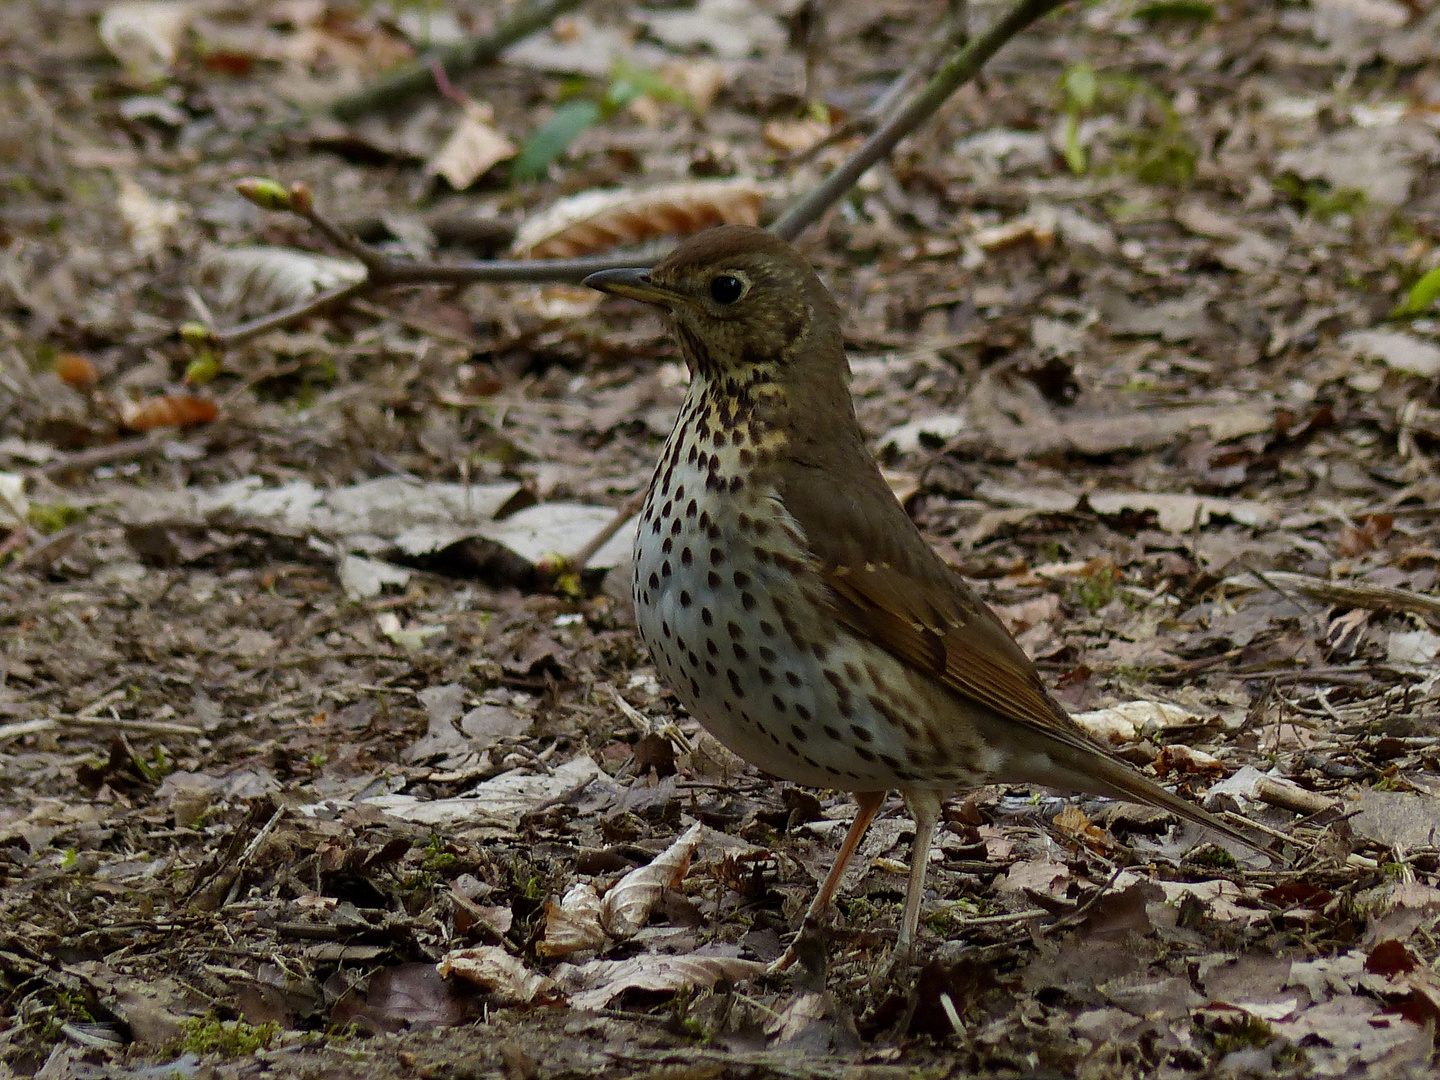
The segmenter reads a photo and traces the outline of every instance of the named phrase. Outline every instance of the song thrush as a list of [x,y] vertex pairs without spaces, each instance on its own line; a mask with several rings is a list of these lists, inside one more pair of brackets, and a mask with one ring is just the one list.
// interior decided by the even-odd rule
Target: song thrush
[[897,953],[907,956],[916,931],[929,849],[945,796],[988,782],[1031,783],[1149,803],[1253,847],[1241,833],[1159,786],[1094,743],[1047,691],[1031,662],[991,610],[933,550],[896,500],[864,443],[850,395],[839,308],[805,259],[789,244],[759,228],[721,226],[689,239],[653,269],[610,269],[585,278],[588,286],[666,308],[692,374],[689,390],[648,489],[634,549],[633,592],[639,630],[662,676],[693,716],[735,753],[771,774],[800,784],[852,791],[860,808],[809,914],[824,912],[887,789],[899,789],[917,825]]

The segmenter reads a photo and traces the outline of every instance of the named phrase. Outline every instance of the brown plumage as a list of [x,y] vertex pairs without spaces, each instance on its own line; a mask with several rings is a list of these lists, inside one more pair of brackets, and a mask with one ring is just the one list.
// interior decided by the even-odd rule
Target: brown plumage
[[986,782],[1028,782],[1153,804],[1252,847],[1244,835],[1152,782],[1093,742],[1050,695],[1029,659],[982,600],[935,554],[893,495],[865,446],[850,397],[839,309],[809,265],[792,246],[760,229],[724,226],[690,239],[652,270],[608,270],[586,279],[597,289],[666,307],[692,372],[692,385],[650,486],[636,542],[634,588],[638,625],[663,677],[694,716],[739,755],[783,779],[854,792],[861,809],[810,912],[823,911],[887,789],[900,789],[918,825],[899,947],[908,950],[916,929],[928,850],[944,796]]

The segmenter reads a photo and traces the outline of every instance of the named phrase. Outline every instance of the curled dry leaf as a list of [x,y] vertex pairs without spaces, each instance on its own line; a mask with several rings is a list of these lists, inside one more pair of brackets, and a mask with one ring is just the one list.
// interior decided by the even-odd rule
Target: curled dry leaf
[[1067,805],[1052,821],[1058,831],[1083,843],[1098,852],[1103,852],[1113,847],[1113,843],[1103,830],[1092,824],[1089,818],[1077,805]]
[[545,934],[537,949],[541,956],[553,957],[600,949],[615,941],[623,941],[633,936],[645,923],[664,890],[678,885],[683,879],[704,832],[703,825],[696,822],[650,863],[627,873],[601,899],[592,883],[581,883],[571,888],[558,905],[552,901],[547,904]]
[[619,245],[635,243],[660,236],[685,236],[716,225],[756,225],[769,188],[755,180],[741,179],[674,184],[647,190],[600,190],[581,193],[556,203],[551,209],[525,223],[519,231],[513,250],[516,257],[567,258],[587,255]]
[[645,954],[622,961],[594,961],[580,968],[577,974],[592,984],[590,988],[571,995],[570,1004],[577,1009],[597,1009],[605,1007],[615,997],[629,990],[656,992],[675,992],[696,988],[711,988],[722,978],[735,982],[757,977],[767,969],[764,963],[736,958],[698,955],[684,956]]
[[500,1002],[508,1004],[528,1004],[553,1000],[558,994],[554,980],[530,970],[521,961],[499,946],[480,946],[449,952],[437,965],[437,969],[444,978],[458,977],[481,986]]
[[98,29],[99,36],[109,51],[133,74],[148,81],[160,78],[167,74],[178,57],[179,47],[193,14],[193,4],[174,0],[138,0],[113,4],[101,16]]
[[1108,708],[1076,714],[1072,718],[1093,737],[1107,745],[1118,745],[1136,741],[1154,730],[1193,726],[1201,722],[1196,715],[1178,706],[1163,702],[1142,700],[1119,704]]
[[98,372],[92,363],[85,357],[72,353],[65,353],[56,357],[55,370],[57,376],[68,385],[79,390],[87,390],[94,386],[98,380]]
[[603,904],[592,883],[584,882],[571,887],[558,904],[553,900],[547,901],[544,937],[537,945],[537,953],[545,958],[569,955],[576,952],[597,950],[608,944],[609,938],[601,924]]
[[1227,771],[1221,761],[1208,753],[1179,744],[1173,744],[1163,748],[1154,765],[1158,774],[1163,777],[1173,772],[1186,775],[1218,776],[1223,777]]
[[211,400],[188,394],[172,394],[137,402],[128,402],[121,406],[121,425],[130,431],[144,432],[163,427],[186,427],[210,422],[216,419],[219,413],[218,406]]
[[493,126],[493,111],[489,105],[467,101],[461,119],[442,146],[427,164],[425,170],[428,175],[443,177],[455,191],[466,189],[495,165],[516,155],[518,149]]
[[624,940],[634,935],[644,924],[664,889],[676,887],[684,878],[693,855],[703,836],[704,826],[697,822],[651,862],[628,873],[605,895],[601,920],[605,931],[617,940]]
[[228,311],[261,313],[306,301],[321,291],[363,280],[365,268],[356,261],[330,257],[294,249],[265,246],[247,246],[210,251],[202,260],[200,282],[216,291],[219,305]]

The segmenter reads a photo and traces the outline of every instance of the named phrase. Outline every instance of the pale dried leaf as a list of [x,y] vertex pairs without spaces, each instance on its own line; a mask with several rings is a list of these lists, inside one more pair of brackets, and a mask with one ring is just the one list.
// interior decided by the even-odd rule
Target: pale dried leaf
[[437,965],[437,969],[444,978],[456,977],[477,984],[489,992],[500,1004],[525,1004],[553,1000],[557,995],[557,986],[553,979],[530,970],[517,958],[499,946],[480,946],[449,952]]
[[698,955],[680,956],[646,954],[618,962],[594,961],[580,969],[591,988],[570,995],[570,1004],[577,1009],[602,1009],[615,997],[629,990],[656,992],[676,992],[696,988],[708,989],[721,979],[735,982],[757,977],[767,969],[764,963],[736,958]]
[[148,81],[161,78],[169,72],[177,59],[180,45],[194,12],[194,4],[175,0],[133,0],[112,5],[101,16],[98,29],[99,36],[109,51],[134,75]]
[[558,905],[553,900],[547,901],[544,938],[536,947],[539,955],[549,958],[569,955],[575,952],[599,950],[611,942],[601,922],[604,905],[593,884],[583,881],[569,889]]
[[1427,378],[1440,375],[1440,346],[1409,333],[1389,330],[1363,330],[1347,333],[1341,337],[1340,344],[1358,358],[1379,359],[1395,370]]
[[790,154],[803,152],[816,145],[830,133],[830,125],[814,117],[807,117],[798,120],[778,119],[766,123],[762,133],[765,143],[774,149]]
[[175,201],[155,198],[146,192],[139,184],[129,177],[121,177],[118,182],[117,209],[124,223],[133,249],[138,255],[147,256],[163,250],[186,211],[183,205]]
[[1191,726],[1199,723],[1199,717],[1178,706],[1160,701],[1138,700],[1103,709],[1074,714],[1073,718],[1094,738],[1106,745],[1117,745],[1136,741],[1154,732],[1174,728]]
[[263,246],[212,249],[202,260],[200,278],[202,284],[216,291],[218,306],[229,312],[262,313],[306,301],[322,291],[363,280],[365,269],[359,262],[287,248]]
[[550,258],[576,257],[661,236],[685,236],[716,225],[755,225],[770,187],[752,179],[682,182],[646,190],[613,189],[584,192],[563,200],[521,226],[512,250],[517,257]]
[[693,855],[703,838],[704,826],[697,821],[651,862],[626,874],[604,897],[602,923],[606,931],[617,940],[624,940],[634,935],[645,923],[665,888],[674,888],[683,880]]
[[493,111],[487,106],[469,103],[452,133],[427,164],[425,170],[428,175],[443,177],[455,191],[466,189],[496,164],[515,156],[519,150],[493,126]]

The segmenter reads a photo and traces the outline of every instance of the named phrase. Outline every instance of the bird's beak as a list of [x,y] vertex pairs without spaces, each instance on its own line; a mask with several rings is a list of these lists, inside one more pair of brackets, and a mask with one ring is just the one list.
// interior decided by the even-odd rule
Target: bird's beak
[[600,271],[583,278],[583,284],[600,291],[653,304],[669,306],[684,299],[681,295],[653,283],[648,268],[621,268]]

